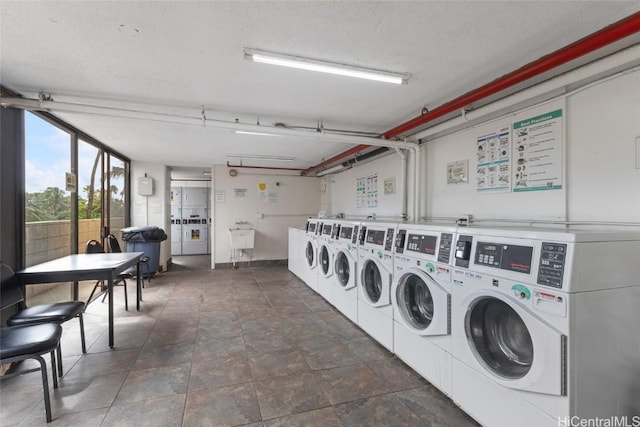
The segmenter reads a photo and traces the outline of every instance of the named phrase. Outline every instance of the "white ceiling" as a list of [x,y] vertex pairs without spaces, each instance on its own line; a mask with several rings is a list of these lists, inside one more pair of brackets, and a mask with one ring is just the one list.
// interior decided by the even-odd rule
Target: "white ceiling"
[[[197,118],[204,105],[207,117],[268,126],[280,121],[290,126],[316,126],[320,120],[325,128],[382,133],[420,114],[424,105],[431,109],[592,33],[640,10],[640,1],[409,1],[357,2],[337,1],[276,1],[124,2],[10,1],[0,1],[0,80],[3,86],[31,98],[43,89],[55,100],[126,107],[186,114]],[[305,168],[350,148],[350,144],[305,138],[248,136],[206,127],[77,113],[59,113],[60,117],[130,158],[183,166],[204,166],[227,162],[227,154],[267,154],[296,157],[294,163],[247,161],[244,164]],[[398,86],[257,64],[243,59],[243,46],[412,74],[408,85]]]

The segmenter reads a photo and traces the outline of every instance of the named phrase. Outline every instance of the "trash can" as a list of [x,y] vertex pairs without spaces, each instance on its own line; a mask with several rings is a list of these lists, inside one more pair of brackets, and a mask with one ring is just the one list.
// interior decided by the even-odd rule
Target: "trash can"
[[144,275],[153,275],[159,270],[160,246],[160,242],[166,240],[167,236],[164,230],[158,227],[151,226],[145,227],[130,227],[121,229],[122,235],[122,239],[126,244],[126,248],[127,252],[144,252],[145,256],[149,258],[148,267],[148,271],[144,271]]

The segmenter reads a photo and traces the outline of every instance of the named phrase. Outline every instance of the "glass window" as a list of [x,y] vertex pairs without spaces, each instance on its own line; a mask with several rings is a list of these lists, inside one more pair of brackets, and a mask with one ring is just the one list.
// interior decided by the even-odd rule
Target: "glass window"
[[[71,172],[71,135],[63,130],[31,113],[25,112],[25,248],[26,254],[25,265],[29,266],[67,255],[72,252],[71,237],[71,192],[73,180],[67,183],[67,174]],[[29,305],[45,302],[68,300],[71,294],[71,286],[67,283],[62,284],[29,285],[26,290],[26,298]]]

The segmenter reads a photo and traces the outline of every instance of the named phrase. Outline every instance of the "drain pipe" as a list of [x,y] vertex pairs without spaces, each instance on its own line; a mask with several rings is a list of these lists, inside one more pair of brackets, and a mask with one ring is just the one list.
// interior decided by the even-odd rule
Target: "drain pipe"
[[414,201],[413,210],[413,216],[412,220],[415,222],[419,221],[420,215],[420,209],[419,205],[421,185],[421,154],[422,152],[420,144],[416,144],[413,148],[414,164],[414,188],[413,203]]
[[401,214],[401,218],[403,222],[407,220],[408,212],[407,214],[408,203],[407,172],[408,168],[407,167],[408,158],[407,151],[403,149],[395,148],[396,152],[400,155],[401,163],[401,170],[400,174],[401,184],[401,207],[402,209]]

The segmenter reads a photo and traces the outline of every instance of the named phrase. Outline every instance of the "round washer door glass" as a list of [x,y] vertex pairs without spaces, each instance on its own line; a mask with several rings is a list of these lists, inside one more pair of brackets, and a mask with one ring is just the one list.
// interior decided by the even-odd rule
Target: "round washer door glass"
[[422,330],[428,328],[433,320],[434,312],[434,304],[432,295],[429,287],[422,278],[417,275],[412,273],[408,273],[401,277],[396,288],[396,296],[399,310],[404,320],[415,329]]
[[329,272],[329,268],[330,260],[329,253],[327,247],[323,245],[321,249],[320,257],[320,261],[323,274],[327,274]]
[[531,336],[526,325],[522,319],[506,302],[494,297],[484,297],[475,301],[468,310],[466,317],[466,332],[471,346],[479,360],[493,373],[503,378],[512,379],[522,378],[528,373],[532,366],[534,351]]
[[341,286],[346,287],[349,281],[350,275],[350,271],[349,262],[344,252],[339,251],[336,257],[334,270],[339,282]]
[[370,261],[366,261],[364,265],[363,272],[363,284],[366,294],[372,303],[377,303],[381,297],[382,291],[382,278],[378,267],[374,262]]
[[308,266],[312,266],[314,262],[314,253],[313,246],[311,242],[307,242],[305,254],[308,265]]

